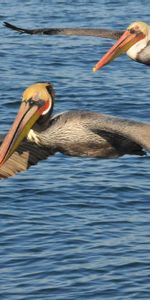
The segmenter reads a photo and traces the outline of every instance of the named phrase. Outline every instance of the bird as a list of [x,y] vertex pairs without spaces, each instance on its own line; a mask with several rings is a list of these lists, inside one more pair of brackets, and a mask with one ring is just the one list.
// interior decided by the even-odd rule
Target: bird
[[147,24],[143,22],[139,21],[131,23],[123,34],[118,40],[107,52],[99,61],[92,70],[95,72],[119,56],[125,53],[127,53],[128,57],[137,62],[141,63],[145,65],[150,65],[150,26]]
[[8,28],[19,32],[33,35],[34,34],[57,35],[70,35],[89,36],[105,38],[114,39],[118,41],[114,45],[98,63],[94,66],[93,71],[95,72],[103,66],[107,64],[111,61],[116,58],[121,54],[126,53],[128,57],[137,62],[141,63],[145,65],[150,65],[150,26],[146,23],[141,21],[137,21],[130,24],[127,29],[123,31],[109,29],[105,29],[73,28],[49,28],[29,29],[21,28],[7,22],[4,22],[4,26]]
[[146,154],[146,151],[150,152],[150,124],[123,119],[109,115],[88,111],[68,111],[57,114],[53,114],[55,94],[53,86],[50,82],[42,82],[40,83],[35,83],[27,87],[23,93],[22,100],[18,113],[9,131],[2,142],[0,149],[0,178],[6,178],[16,174],[17,172],[24,171],[32,165],[43,159],[58,152],[70,156],[88,157],[95,158],[115,158],[127,154],[139,155],[141,156]]

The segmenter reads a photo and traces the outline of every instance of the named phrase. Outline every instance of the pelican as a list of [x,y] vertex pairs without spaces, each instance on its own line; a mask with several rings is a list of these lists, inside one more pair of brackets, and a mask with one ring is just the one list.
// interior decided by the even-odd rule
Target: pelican
[[94,72],[101,68],[119,56],[125,53],[133,60],[146,65],[150,65],[150,26],[143,22],[135,22],[130,25],[129,25],[127,29],[123,34],[118,40],[108,51],[100,60],[95,66],[93,69]]
[[2,143],[0,150],[0,178],[11,176],[20,171],[26,170],[30,165],[35,164],[40,160],[59,152],[67,155],[76,156],[102,158],[109,158],[121,156],[125,154],[145,155],[144,149],[150,152],[150,124],[143,123],[117,118],[110,115],[106,115],[87,111],[71,111],[62,113],[55,115],[52,114],[54,103],[54,91],[51,83],[37,83],[30,86],[24,91],[20,108],[12,126]]
[[143,22],[137,21],[128,26],[127,30],[123,31],[118,31],[110,29],[100,29],[78,28],[49,28],[29,29],[21,28],[7,22],[3,22],[6,27],[21,33],[34,34],[57,35],[70,35],[89,36],[114,39],[118,40],[112,48],[108,52],[96,65],[93,69],[94,72],[120,55],[126,53],[133,60],[146,65],[150,65],[150,26]]

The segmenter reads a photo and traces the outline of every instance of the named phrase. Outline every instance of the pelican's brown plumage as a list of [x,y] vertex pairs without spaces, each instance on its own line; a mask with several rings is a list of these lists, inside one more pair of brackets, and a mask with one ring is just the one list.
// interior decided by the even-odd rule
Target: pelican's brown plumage
[[55,28],[48,28],[30,29],[18,27],[10,23],[6,22],[4,22],[4,26],[15,31],[17,31],[21,33],[27,33],[25,34],[36,35],[34,34],[41,35],[65,35],[72,36],[70,35],[83,36],[90,36],[97,37],[114,39],[118,39],[123,33],[123,31],[119,31],[110,29],[98,28]]
[[27,88],[23,94],[22,102],[17,116],[9,132],[5,138],[0,149],[0,178],[4,178],[15,174],[20,171],[26,170],[30,165],[35,164],[42,159],[59,152],[63,153],[67,155],[97,157],[104,158],[117,157],[126,154],[134,154],[141,155],[145,154],[144,148],[150,152],[150,124],[143,123],[121,119],[109,115],[99,114],[94,112],[82,111],[71,111],[52,116],[52,112],[54,101],[54,93],[51,83],[37,83]]
[[[45,159],[49,156],[53,154],[49,148],[43,147],[36,144],[26,139],[25,139],[14,152],[8,159],[0,168],[0,179],[2,179],[7,178],[16,174],[19,172],[23,172],[29,168],[33,165],[35,165],[40,161]],[[0,144],[3,142],[4,136],[0,135]]]

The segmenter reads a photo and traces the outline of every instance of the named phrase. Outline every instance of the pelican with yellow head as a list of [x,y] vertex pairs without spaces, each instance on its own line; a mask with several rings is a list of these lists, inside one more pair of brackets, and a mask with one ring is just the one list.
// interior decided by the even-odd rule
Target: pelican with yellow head
[[38,83],[28,87],[24,92],[22,98],[22,102],[15,120],[10,130],[6,136],[4,140],[0,149],[0,166],[4,164],[4,163],[12,154],[19,145],[24,138],[30,135],[30,130],[39,118],[43,118],[48,115],[52,111],[53,103],[52,99],[53,95],[52,86],[48,83]]
[[86,157],[109,158],[121,156],[125,154],[130,154],[145,155],[144,149],[150,152],[150,124],[143,123],[129,120],[120,119],[114,116],[88,111],[83,111],[79,110],[62,112],[58,114],[52,114],[54,102],[54,92],[52,83],[37,83],[30,86],[24,91],[21,104],[15,120],[11,128],[2,143],[0,150],[0,177],[5,178],[28,168],[39,161],[46,158],[50,155],[54,155],[57,151],[66,155]]

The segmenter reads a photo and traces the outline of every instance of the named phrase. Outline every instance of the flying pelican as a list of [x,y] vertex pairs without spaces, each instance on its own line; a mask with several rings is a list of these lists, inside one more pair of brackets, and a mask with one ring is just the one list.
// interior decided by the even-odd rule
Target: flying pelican
[[124,53],[128,53],[126,54],[133,60],[146,65],[150,65],[150,26],[143,22],[135,22],[130,25],[129,25],[127,29],[119,39],[101,59],[95,66],[93,69],[94,72],[101,68],[116,58]]
[[96,65],[93,69],[93,71],[97,71],[101,67],[125,52],[133,60],[146,65],[150,65],[150,27],[148,24],[138,21],[140,22],[135,22],[130,25],[125,31],[117,31],[109,29],[99,29],[77,28],[50,28],[28,29],[22,28],[6,22],[3,22],[5,26],[13,30],[17,31],[21,33],[34,34],[57,35],[74,35],[99,37],[106,38],[115,39],[119,40],[116,43],[100,61]]
[[[144,149],[150,152],[150,124],[143,123],[116,118],[112,116],[85,111],[72,111],[61,113],[57,115],[52,115],[54,100],[54,91],[51,83],[37,83],[30,86],[24,91],[20,108],[16,118],[10,130],[2,143],[0,150],[0,176],[1,178],[10,176],[20,171],[27,169],[30,165],[35,164],[40,160],[45,158],[50,155],[60,152],[67,155],[75,156],[107,158],[117,157],[126,154],[130,154],[145,155]],[[23,143],[24,138],[28,138]],[[28,156],[30,157],[28,165]],[[8,175],[6,170],[9,170]],[[23,152],[25,149],[25,155]]]

